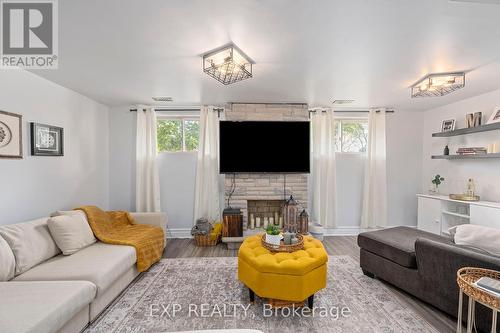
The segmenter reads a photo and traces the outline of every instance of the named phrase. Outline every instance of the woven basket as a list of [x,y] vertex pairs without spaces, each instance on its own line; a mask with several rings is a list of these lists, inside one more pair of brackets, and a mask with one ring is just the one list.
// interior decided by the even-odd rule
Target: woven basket
[[194,236],[196,243],[197,246],[202,247],[213,246],[217,245],[220,241],[221,240],[221,236],[220,233],[217,237],[213,238],[210,237],[210,235],[196,235]]
[[482,277],[489,277],[493,279],[500,279],[500,272],[492,270],[477,268],[466,267],[458,270],[457,275],[457,282],[461,290],[468,296],[477,301],[495,309],[500,312],[500,298],[496,297],[492,294],[485,291],[477,287],[473,284]]
[[299,234],[295,235],[298,239],[298,243],[296,244],[289,245],[285,245],[283,241],[282,240],[280,245],[276,245],[265,242],[266,236],[265,232],[261,238],[261,240],[262,246],[272,252],[293,252],[298,251],[304,249],[304,243],[303,236]]

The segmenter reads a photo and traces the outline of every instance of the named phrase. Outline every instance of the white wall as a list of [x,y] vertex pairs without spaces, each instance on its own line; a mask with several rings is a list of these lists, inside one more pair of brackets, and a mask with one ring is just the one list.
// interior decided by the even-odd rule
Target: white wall
[[[48,215],[52,211],[60,209],[70,209],[80,205],[90,204],[108,208],[109,175],[108,170],[108,108],[90,99],[26,71],[18,70],[3,70],[0,76],[0,110],[21,114],[23,118],[23,159],[0,159],[0,224],[8,224]],[[57,126],[64,128],[64,157],[30,156],[30,147],[29,122],[37,122]]]
[[492,92],[433,109],[424,112],[423,151],[423,166],[422,189],[427,192],[430,186],[431,179],[437,174],[443,175],[445,181],[440,188],[441,193],[464,193],[467,179],[472,178],[476,181],[476,190],[483,200],[500,202],[500,159],[480,160],[432,160],[430,155],[442,155],[445,145],[449,144],[450,154],[454,154],[459,147],[476,146],[486,146],[494,141],[500,141],[500,131],[485,132],[447,138],[433,138],[432,133],[440,131],[442,120],[456,118],[456,128],[464,128],[466,113],[483,112],[483,123],[486,123],[494,108],[500,106],[500,89]]
[[[129,111],[129,107],[115,107],[110,110],[110,124],[109,128],[110,138],[110,209],[135,210],[135,136],[136,114]],[[179,153],[159,153],[158,163],[160,179],[161,199],[162,210],[167,213],[169,222],[169,229],[183,229],[184,233],[188,233],[193,223],[196,159],[197,153],[181,152]]]

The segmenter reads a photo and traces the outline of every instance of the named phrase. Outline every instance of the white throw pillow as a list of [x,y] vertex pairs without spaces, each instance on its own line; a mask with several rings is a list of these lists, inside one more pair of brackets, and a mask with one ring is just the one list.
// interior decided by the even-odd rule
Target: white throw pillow
[[48,226],[52,236],[54,239],[57,245],[62,251],[64,255],[70,255],[96,242],[96,239],[86,219],[85,220],[81,214],[68,214],[51,217],[48,221]]
[[13,253],[7,242],[0,236],[0,282],[8,281],[14,277],[15,273],[15,258]]
[[500,256],[500,229],[471,224],[465,224],[450,228],[450,232],[453,236],[453,240],[455,244],[467,246],[479,249],[493,255]]
[[18,275],[28,270],[38,264],[60,253],[60,251],[50,234],[47,224],[47,217],[18,224],[0,226],[0,234],[9,245],[15,257],[16,263],[15,275]]

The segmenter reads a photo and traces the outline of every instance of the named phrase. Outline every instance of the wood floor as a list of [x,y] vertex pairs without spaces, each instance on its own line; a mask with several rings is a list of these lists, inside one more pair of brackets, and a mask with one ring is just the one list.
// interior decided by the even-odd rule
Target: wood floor
[[[214,247],[197,247],[193,239],[169,239],[164,254],[164,258],[199,257],[237,257],[237,250],[227,250],[225,244],[220,244]],[[401,302],[418,313],[440,332],[447,333],[455,332],[456,328],[456,321],[447,315],[398,289],[386,283],[393,294],[396,295]],[[355,236],[335,236],[333,237],[325,237],[323,243],[329,255],[347,255],[359,262],[359,248],[357,244]]]

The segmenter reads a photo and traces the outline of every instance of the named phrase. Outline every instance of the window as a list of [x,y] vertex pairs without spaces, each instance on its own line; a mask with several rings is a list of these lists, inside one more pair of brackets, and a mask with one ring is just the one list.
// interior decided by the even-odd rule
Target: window
[[171,152],[194,151],[198,150],[199,132],[199,120],[194,118],[169,117],[167,118],[159,118],[157,122],[157,148],[159,152]]
[[367,151],[368,131],[368,121],[364,119],[340,119],[336,120],[335,139],[336,151],[344,153],[364,153]]

